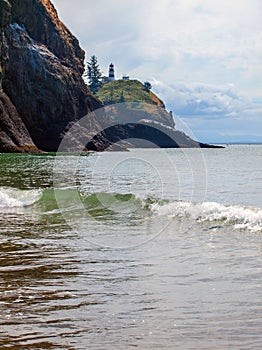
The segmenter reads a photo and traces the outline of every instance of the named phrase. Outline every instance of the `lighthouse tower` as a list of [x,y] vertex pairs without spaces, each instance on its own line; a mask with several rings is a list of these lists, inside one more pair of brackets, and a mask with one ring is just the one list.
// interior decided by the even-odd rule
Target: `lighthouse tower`
[[115,75],[114,66],[112,62],[109,66],[109,81],[114,81],[115,79]]

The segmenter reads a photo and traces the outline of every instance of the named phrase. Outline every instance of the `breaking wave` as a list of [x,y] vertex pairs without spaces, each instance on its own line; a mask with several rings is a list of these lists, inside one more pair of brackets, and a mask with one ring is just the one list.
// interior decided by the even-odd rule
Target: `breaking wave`
[[42,195],[42,190],[22,190],[14,188],[2,187],[0,187],[0,208],[20,208],[30,206],[39,201]]
[[232,225],[236,229],[246,229],[255,232],[262,231],[262,209],[253,207],[234,205],[227,206],[216,202],[209,202],[197,203],[177,201],[178,202],[173,202],[162,205],[156,204],[152,205],[152,212],[159,216],[165,216],[175,218],[187,218],[192,219],[199,223],[210,222],[216,222],[222,225]]
[[[28,207],[38,203],[37,210],[41,210],[43,214],[49,215],[71,211],[82,210],[83,208],[90,213],[93,211],[101,216],[108,215],[108,213],[124,216],[134,213],[139,216],[143,217],[160,218],[167,218],[170,220],[191,220],[199,224],[211,222],[218,226],[230,226],[236,229],[242,229],[254,232],[262,232],[262,209],[250,206],[232,205],[225,205],[215,202],[209,202],[197,203],[182,201],[170,201],[144,197],[132,194],[100,193],[84,193],[75,189],[61,189],[57,190],[51,189],[40,189],[24,190],[6,187],[0,187],[0,210]],[[60,201],[57,202],[58,196]]]
[[169,219],[179,219],[186,220],[188,219],[200,224],[210,222],[222,226],[233,226],[234,229],[245,229],[254,232],[262,231],[262,209],[250,206],[234,205],[225,205],[215,202],[209,202],[197,203],[182,201],[171,201],[155,199],[132,194],[96,193],[81,193],[80,196],[82,202],[87,210],[100,209],[110,210],[110,212],[124,215],[132,213],[142,216],[151,216],[153,219],[157,217],[165,217]]

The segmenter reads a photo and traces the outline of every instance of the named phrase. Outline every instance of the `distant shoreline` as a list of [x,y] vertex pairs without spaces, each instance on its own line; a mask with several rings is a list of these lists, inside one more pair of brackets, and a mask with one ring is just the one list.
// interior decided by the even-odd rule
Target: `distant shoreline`
[[208,142],[209,144],[222,145],[262,145],[262,142]]

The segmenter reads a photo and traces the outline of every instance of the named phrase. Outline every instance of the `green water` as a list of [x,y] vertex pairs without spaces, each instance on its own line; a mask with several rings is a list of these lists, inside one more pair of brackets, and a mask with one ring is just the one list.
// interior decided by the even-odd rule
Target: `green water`
[[262,232],[261,173],[262,146],[231,146],[223,150],[193,150],[165,150],[136,150],[126,153],[91,154],[80,157],[73,155],[0,155],[0,349],[6,349],[165,349],[260,349],[262,344],[261,291],[261,236]]

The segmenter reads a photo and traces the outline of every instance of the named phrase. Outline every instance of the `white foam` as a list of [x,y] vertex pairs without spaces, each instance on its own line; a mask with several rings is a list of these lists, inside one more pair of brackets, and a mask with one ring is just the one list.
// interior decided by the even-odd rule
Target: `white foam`
[[40,199],[42,195],[42,191],[40,190],[22,190],[14,188],[9,188],[4,187],[0,188],[0,208],[19,208],[29,206],[35,203]]
[[156,214],[162,216],[177,217],[184,218],[188,217],[199,222],[207,222],[218,221],[224,224],[231,225],[236,229],[247,229],[254,232],[262,231],[262,209],[253,207],[237,206],[228,206],[213,202],[194,203],[178,201],[162,205],[154,204],[151,206],[151,210]]

